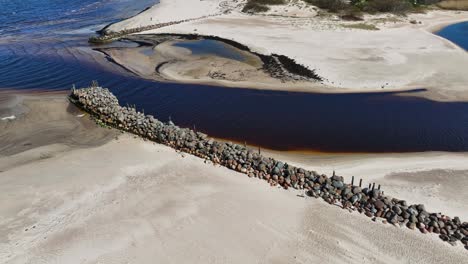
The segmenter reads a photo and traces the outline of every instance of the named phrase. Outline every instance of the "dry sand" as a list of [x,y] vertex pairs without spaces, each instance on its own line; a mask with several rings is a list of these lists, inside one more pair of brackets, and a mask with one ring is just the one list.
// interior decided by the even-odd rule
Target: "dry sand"
[[[144,25],[156,23],[148,21],[147,17],[153,15],[163,21],[169,20],[174,21],[180,20],[177,12],[169,13],[172,9],[191,10],[193,18],[210,12],[213,16],[163,28],[147,31],[142,33],[174,33],[212,35],[236,41],[248,46],[254,51],[265,54],[275,53],[289,56],[312,69],[316,69],[318,74],[326,79],[328,87],[318,86],[314,88],[305,87],[305,91],[339,92],[406,90],[416,88],[428,88],[428,92],[419,95],[438,100],[468,100],[468,93],[466,89],[468,61],[468,53],[449,41],[430,33],[434,30],[451,23],[468,20],[468,12],[458,11],[431,11],[426,14],[412,14],[405,18],[390,16],[368,16],[364,23],[376,25],[380,30],[369,30],[346,28],[345,26],[360,24],[364,22],[344,22],[331,17],[318,17],[313,9],[296,16],[289,16],[287,12],[292,9],[288,6],[274,8],[275,13],[248,15],[240,13],[241,7],[235,5],[236,1],[223,1],[231,4],[227,7],[220,3],[217,9],[211,5],[216,0],[208,1],[188,0],[183,2],[162,0],[160,6],[156,5],[151,9],[128,20],[114,24],[111,28],[116,31],[140,23]],[[410,20],[420,21],[422,24],[409,24]],[[187,17],[181,11],[181,19]],[[288,91],[288,85],[281,88]],[[210,8],[204,9],[209,2]]]
[[[373,222],[365,216],[348,212],[317,199],[297,197],[298,193],[270,187],[264,182],[224,168],[205,163],[202,159],[178,153],[167,147],[138,139],[126,134],[108,142],[94,141],[96,133],[107,135],[110,130],[95,126],[87,128],[87,136],[95,144],[86,148],[70,145],[58,154],[42,159],[23,159],[31,153],[53,151],[60,142],[48,141],[49,145],[33,146],[27,150],[0,158],[0,263],[225,263],[464,263],[468,252],[460,246],[454,247],[442,242],[434,235],[424,235],[418,232]],[[67,105],[62,97],[62,105],[50,99],[42,100],[41,107],[54,106],[41,118],[42,122],[54,121],[58,112],[66,113],[62,120],[75,120],[77,125],[74,130],[84,129],[83,118],[66,111]],[[31,120],[36,111],[28,111],[15,121],[18,126]],[[394,175],[401,182],[415,182],[400,175]],[[30,141],[42,135],[30,130]],[[33,110],[38,109],[25,101],[25,106]],[[56,133],[53,126],[48,133]],[[461,195],[453,199],[467,199]],[[453,177],[447,177],[448,183]]]
[[115,24],[110,25],[107,29],[109,31],[120,31],[126,29],[130,29],[150,25],[190,19],[194,19],[220,14],[224,9],[219,5],[223,2],[236,2],[234,1],[210,0],[160,0],[159,3],[135,16]]
[[[468,252],[460,246],[452,247],[435,236],[373,222],[365,216],[345,211],[317,199],[297,197],[298,192],[271,188],[264,182],[227,169],[209,164],[198,158],[178,153],[167,147],[141,140],[129,135],[98,127],[74,107],[70,106],[63,94],[33,95],[2,93],[0,97],[0,118],[12,116],[17,118],[0,120],[0,263],[280,263],[466,263]],[[196,28],[203,34],[232,38],[265,53],[275,52],[293,57],[319,70],[338,86],[352,89],[358,80],[353,79],[353,66],[361,75],[359,89],[372,89],[383,77],[395,80],[391,84],[399,87],[428,83],[443,72],[450,89],[459,89],[456,83],[467,82],[460,72],[466,64],[466,54],[449,42],[431,35],[420,26],[400,27],[373,32],[348,30],[318,30],[305,14],[292,9],[297,16],[306,16],[304,20],[294,20],[295,27],[291,27],[291,20],[264,16],[246,16],[234,13],[172,27],[156,32],[192,32]],[[468,168],[467,155],[442,153],[353,156],[338,156],[270,153],[292,163],[327,173],[334,169],[345,176],[358,175],[366,180],[381,183],[386,193],[415,202],[424,202],[429,210],[437,210],[467,219],[467,201]],[[157,14],[161,21],[218,13],[220,1],[162,0],[161,4],[128,21],[114,25],[133,27]],[[463,15],[452,13],[447,20],[462,19]],[[399,68],[410,71],[407,76]],[[302,34],[315,37],[304,38]]]
[[468,10],[468,0],[444,0],[437,4],[437,5],[443,8],[451,9]]
[[311,154],[295,152],[282,152],[263,150],[264,154],[290,163],[294,165],[324,173],[331,174],[334,170],[338,174],[344,176],[346,182],[350,182],[353,175],[355,176],[355,184],[359,183],[359,179],[363,179],[363,185],[366,186],[370,183],[380,184],[385,194],[414,203],[423,203],[430,212],[441,212],[464,219],[468,219],[468,194],[467,190],[468,182],[468,153],[435,152],[394,154]]

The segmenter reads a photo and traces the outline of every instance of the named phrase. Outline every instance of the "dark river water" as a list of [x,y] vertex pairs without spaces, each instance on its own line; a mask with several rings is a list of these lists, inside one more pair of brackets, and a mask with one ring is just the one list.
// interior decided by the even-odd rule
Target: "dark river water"
[[[160,83],[137,78],[104,60],[100,53],[93,52],[87,44],[89,35],[109,23],[135,14],[156,1],[114,0],[94,1],[88,0],[72,1],[48,0],[0,0],[0,89],[68,90],[74,84],[78,87],[87,85],[93,80],[98,80],[101,85],[111,88],[123,104],[135,104],[137,108],[153,115],[164,121],[170,119],[180,126],[194,127],[213,136],[280,150],[314,150],[330,152],[401,152],[438,150],[443,151],[468,151],[468,103],[438,102],[412,97],[398,96],[390,93],[332,94],[320,94],[264,91],[196,85]],[[446,31],[442,30],[440,34],[456,42],[459,34],[467,35],[466,27],[462,25],[462,34],[459,29]],[[188,46],[205,54],[213,43],[205,45],[195,42]],[[231,57],[236,55],[215,45],[213,53]]]

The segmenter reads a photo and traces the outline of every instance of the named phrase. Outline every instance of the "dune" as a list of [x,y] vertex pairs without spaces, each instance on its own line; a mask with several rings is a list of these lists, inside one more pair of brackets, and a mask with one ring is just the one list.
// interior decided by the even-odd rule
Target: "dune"
[[443,8],[450,9],[464,10],[468,10],[468,1],[466,0],[445,0],[438,3],[438,7],[439,6]]

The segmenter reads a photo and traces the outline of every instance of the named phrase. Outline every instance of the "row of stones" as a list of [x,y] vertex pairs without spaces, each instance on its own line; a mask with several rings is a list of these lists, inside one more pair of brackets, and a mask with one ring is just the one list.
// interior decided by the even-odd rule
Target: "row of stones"
[[461,222],[457,216],[453,218],[439,213],[428,213],[423,204],[416,204],[408,205],[406,201],[386,196],[379,188],[370,187],[366,188],[345,183],[343,177],[334,174],[330,177],[300,168],[263,156],[257,151],[250,150],[245,146],[228,142],[221,142],[211,139],[205,134],[186,128],[181,128],[170,122],[164,123],[149,115],[139,112],[134,108],[120,106],[117,98],[107,89],[95,86],[81,89],[73,89],[70,96],[70,100],[102,122],[114,127],[130,132],[181,151],[191,154],[240,172],[252,177],[263,179],[273,186],[279,185],[286,189],[291,188],[303,190],[310,196],[322,199],[331,204],[338,205],[345,209],[358,211],[373,219],[384,218],[383,223],[388,222],[396,226],[406,226],[411,229],[418,229],[423,233],[437,233],[441,239],[454,245],[460,240],[468,250],[468,222]]
[[89,38],[89,43],[96,43],[96,44],[109,42],[123,37],[132,34],[150,30],[158,29],[160,28],[192,21],[201,19],[209,17],[215,15],[207,15],[209,16],[204,16],[196,18],[180,20],[178,21],[173,21],[164,23],[160,23],[146,26],[139,27],[127,29],[116,32],[109,32],[104,30],[101,36],[93,36]]

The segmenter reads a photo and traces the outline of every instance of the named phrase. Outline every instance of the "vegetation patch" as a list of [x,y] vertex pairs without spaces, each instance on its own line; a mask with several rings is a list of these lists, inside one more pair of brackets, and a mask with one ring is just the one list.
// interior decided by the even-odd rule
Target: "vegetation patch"
[[375,25],[363,23],[359,23],[357,24],[353,24],[341,25],[345,28],[359,29],[364,30],[380,30]]
[[248,0],[242,11],[242,12],[249,13],[267,12],[269,9],[268,5],[281,5],[286,4],[286,0]]
[[331,12],[336,13],[340,11],[342,11],[348,8],[349,6],[350,5],[341,0],[303,0],[306,2],[313,5],[318,7],[322,9],[325,9]]
[[342,0],[303,0],[303,1],[333,13],[338,13],[343,19],[350,20],[357,20],[363,16],[359,14],[364,12],[372,14],[379,13],[390,13],[402,15],[411,12],[420,12],[425,9],[429,5],[434,4],[439,2],[439,0],[352,0],[348,1]]

